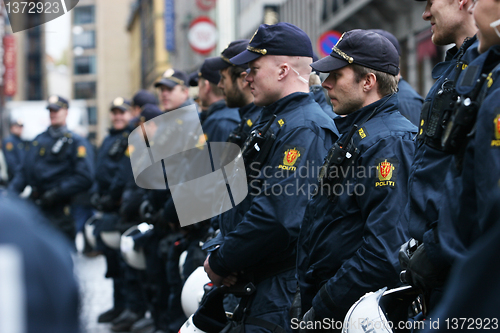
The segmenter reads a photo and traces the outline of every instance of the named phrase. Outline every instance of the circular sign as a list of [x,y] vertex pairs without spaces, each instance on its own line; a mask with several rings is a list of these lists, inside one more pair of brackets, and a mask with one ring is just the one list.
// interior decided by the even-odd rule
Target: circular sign
[[341,33],[337,31],[325,31],[318,39],[318,49],[320,53],[321,58],[326,56],[330,54],[332,49],[336,44],[340,38],[341,37]]
[[209,18],[204,16],[200,16],[191,22],[188,34],[188,40],[190,45],[194,51],[203,55],[209,54],[213,50],[215,49],[217,40],[217,30],[214,22]]
[[216,0],[196,0],[197,7],[204,11],[208,11],[214,8],[216,4]]

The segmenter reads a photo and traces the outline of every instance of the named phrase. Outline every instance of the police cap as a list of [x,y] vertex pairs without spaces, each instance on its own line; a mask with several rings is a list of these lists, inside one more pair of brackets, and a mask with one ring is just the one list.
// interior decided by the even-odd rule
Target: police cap
[[170,68],[170,69],[166,70],[163,75],[161,79],[155,83],[155,87],[159,87],[163,85],[173,89],[177,84],[187,86],[188,87],[189,82],[189,78],[187,74],[183,71]]
[[375,32],[385,37],[393,44],[397,51],[399,56],[401,56],[401,51],[399,43],[396,37],[391,33],[385,30],[379,29],[372,29],[368,31],[372,31]]
[[156,104],[145,104],[142,108],[140,119],[143,122],[148,121],[162,114],[161,110],[160,110]]
[[198,73],[200,72],[196,71],[189,74],[189,86],[194,87],[198,86],[198,80],[199,78]]
[[12,119],[10,122],[10,126],[18,126],[23,127],[24,125],[22,120],[20,119]]
[[145,104],[157,104],[156,97],[150,92],[146,90],[140,90],[133,96],[132,101],[132,106],[138,106],[142,108]]
[[126,100],[125,99],[121,97],[118,97],[114,99],[112,103],[111,102],[110,111],[111,111],[114,109],[118,109],[122,111],[123,112],[125,112],[129,110],[131,105],[130,101]]
[[206,59],[200,68],[199,73],[198,71],[198,76],[205,79],[214,84],[218,84],[220,77],[219,70],[215,69],[209,65],[209,64]]
[[399,57],[396,49],[392,43],[386,38],[379,34],[368,30],[355,29],[344,33],[334,47],[330,55],[318,61],[311,64],[313,70],[321,72],[328,72],[342,68],[350,64],[356,64],[393,75],[399,74]]
[[313,57],[313,51],[310,39],[306,33],[296,26],[292,24],[283,22],[273,25],[261,24],[244,51],[236,56],[230,59],[233,64],[240,65],[250,62],[264,55],[275,55],[290,56]]
[[[207,58],[205,61],[209,67],[215,70],[222,70],[227,68],[231,66],[236,66],[229,60],[233,57],[237,55],[246,50],[249,43],[249,39],[244,39],[238,40],[232,42],[222,51],[220,56],[218,57]],[[246,68],[246,65],[240,65],[241,67]]]
[[51,110],[55,110],[57,111],[61,109],[62,108],[69,108],[69,102],[65,99],[62,97],[55,95],[54,95],[50,97],[49,96],[47,109]]

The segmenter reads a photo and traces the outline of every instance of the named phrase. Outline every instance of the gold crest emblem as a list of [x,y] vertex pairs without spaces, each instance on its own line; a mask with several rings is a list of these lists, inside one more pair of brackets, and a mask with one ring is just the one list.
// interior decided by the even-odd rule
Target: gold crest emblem
[[54,95],[50,97],[48,101],[49,101],[50,104],[56,104],[59,100],[58,96]]
[[6,145],[6,147],[7,151],[11,151],[13,148],[13,144],[12,142],[8,142]]
[[175,72],[175,70],[171,68],[167,70],[164,73],[163,77],[168,78],[168,77],[172,77],[172,76]]
[[254,33],[249,42],[249,45],[253,40],[258,31],[258,28]]
[[86,156],[86,148],[83,146],[79,146],[77,150],[77,157],[82,158]]
[[391,180],[393,171],[395,169],[394,165],[389,162],[388,163],[386,159],[385,161],[380,163],[377,167],[378,173],[378,177],[381,182]]
[[300,151],[295,148],[291,149],[289,149],[285,151],[284,155],[283,164],[287,166],[293,166],[296,162],[298,157],[300,157]]
[[124,101],[125,100],[121,97],[118,97],[114,99],[113,104],[113,105],[118,106],[119,106],[123,105]]
[[129,145],[125,152],[125,156],[130,157],[130,155],[134,152],[134,148],[135,149],[133,145]]
[[494,128],[495,138],[498,140],[500,140],[500,113],[499,116],[498,114],[494,120]]

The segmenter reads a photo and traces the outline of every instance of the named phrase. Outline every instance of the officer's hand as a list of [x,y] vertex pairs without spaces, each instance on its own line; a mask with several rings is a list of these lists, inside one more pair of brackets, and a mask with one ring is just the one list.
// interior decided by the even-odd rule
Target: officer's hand
[[101,210],[104,212],[111,212],[115,210],[116,210],[117,206],[118,206],[116,201],[109,195],[105,195],[100,198],[99,203],[100,210]]
[[99,206],[100,197],[99,193],[93,193],[90,198],[90,202],[93,208],[98,209],[96,210],[101,210]]
[[[302,333],[312,332],[314,330],[311,330],[307,329],[309,323],[309,327],[313,327],[314,327],[315,313],[314,309],[312,306],[304,315],[299,326],[299,332]],[[312,326],[311,325],[310,323],[312,323]]]
[[40,206],[47,208],[53,207],[57,202],[57,189],[52,189],[50,190],[45,192],[40,199]]
[[223,277],[218,275],[210,269],[209,260],[210,254],[206,259],[204,263],[204,267],[205,271],[210,279],[214,284],[215,286],[220,287],[222,284],[224,278]]
[[425,245],[421,244],[415,251],[410,258],[406,269],[405,280],[414,287],[418,288],[424,291],[429,291],[437,287],[443,286],[447,275],[445,269],[435,267],[433,263],[429,259],[426,253]]
[[237,278],[237,273],[235,272],[230,275],[226,277],[223,278],[222,283],[224,286],[229,287],[230,287],[236,284],[238,279]]

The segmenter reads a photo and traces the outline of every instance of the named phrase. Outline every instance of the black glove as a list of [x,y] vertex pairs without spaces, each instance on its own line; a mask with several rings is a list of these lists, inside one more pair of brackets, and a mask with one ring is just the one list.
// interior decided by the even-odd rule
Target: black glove
[[109,195],[105,195],[101,197],[100,198],[98,205],[99,209],[100,210],[104,212],[111,212],[115,211],[118,207],[118,205],[116,201]]
[[417,246],[414,240],[410,240],[401,247],[399,256],[401,267],[406,270],[401,276],[402,282],[408,283],[414,287],[426,292],[427,292],[437,287],[443,286],[447,277],[447,268],[438,268],[430,261],[426,253],[425,244],[421,244]]
[[53,189],[46,191],[42,196],[39,201],[39,205],[44,208],[50,208],[54,206],[57,202],[58,197],[57,194],[57,189]]
[[197,328],[205,332],[219,332],[227,325],[227,319],[223,305],[224,295],[219,288],[213,288],[204,295],[201,301],[198,309],[194,314],[192,320]]
[[[306,333],[315,331],[307,328],[309,323],[309,327],[315,327],[314,326],[315,315],[315,311],[313,307],[312,306],[303,316],[299,327],[299,332],[302,333]],[[311,325],[312,322],[312,326]]]

